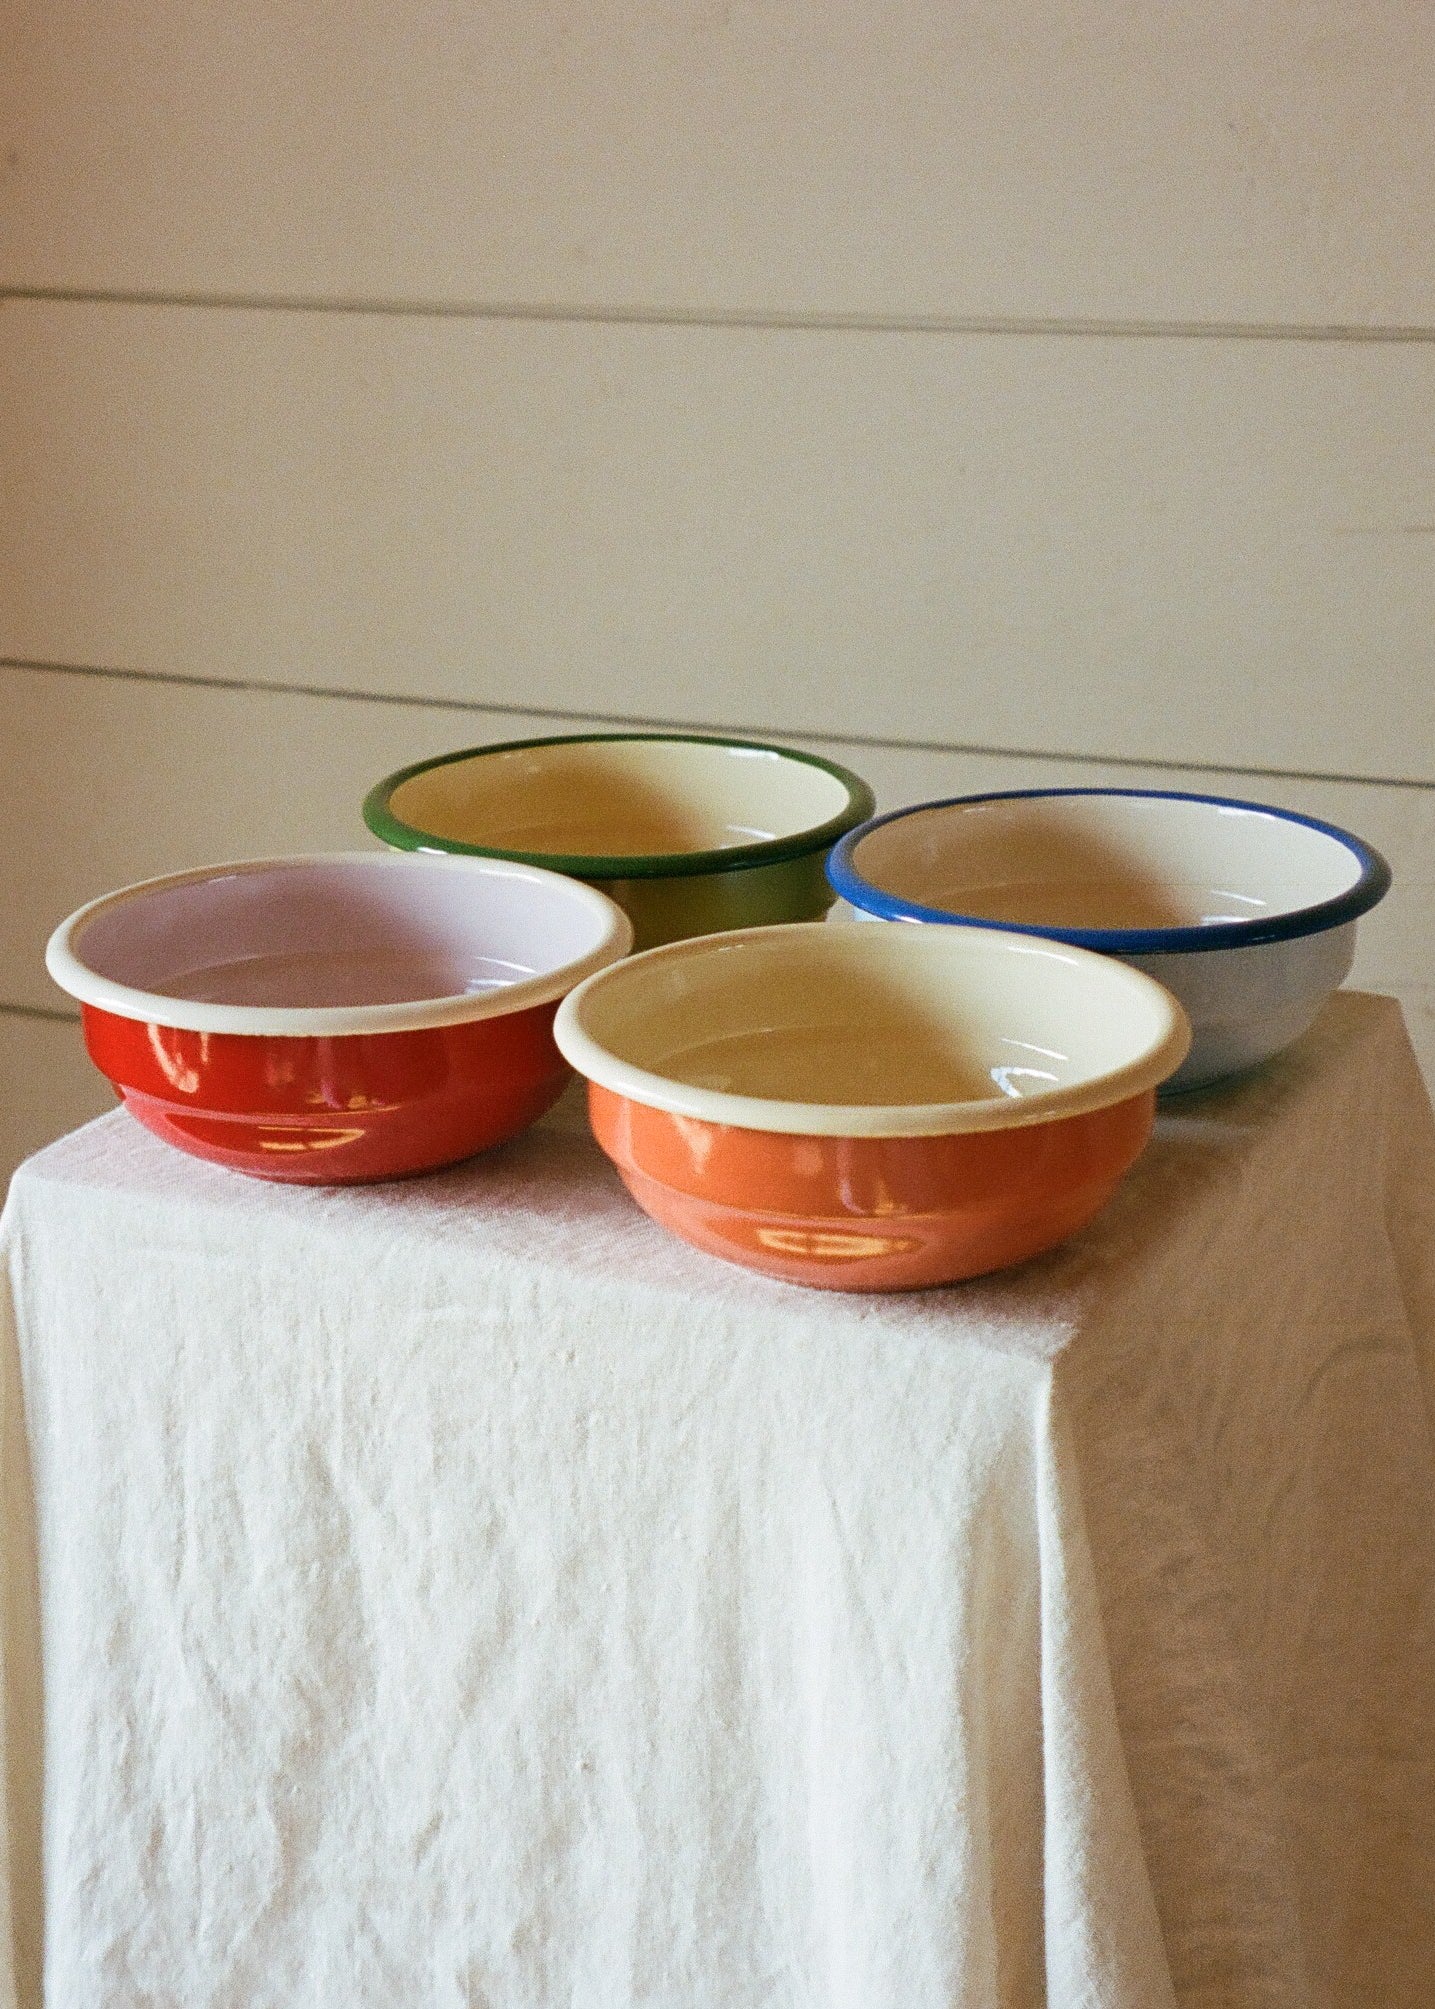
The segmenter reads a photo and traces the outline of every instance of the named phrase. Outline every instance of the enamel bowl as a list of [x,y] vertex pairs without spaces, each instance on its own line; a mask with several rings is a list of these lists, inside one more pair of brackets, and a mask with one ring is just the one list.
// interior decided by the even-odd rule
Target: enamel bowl
[[508,858],[547,867],[597,885],[630,914],[639,947],[742,926],[822,917],[834,900],[823,869],[832,843],[873,813],[873,793],[859,777],[816,756],[752,742],[657,734],[608,734],[512,742],[463,750],[402,769],[374,787],[362,807],[367,826],[388,845],[401,849]]
[[1347,831],[1287,810],[1224,798],[1158,791],[1065,789],[973,796],[915,806],[875,820],[844,839],[828,862],[832,886],[852,906],[870,917],[1012,929],[1113,955],[1159,979],[1180,999],[1194,1027],[1190,1056],[1169,1087],[1190,1089],[1240,1072],[1274,1055],[1302,1034],[1352,967],[1357,918],[1383,898],[1392,877],[1384,859]]
[[588,1081],[592,1129],[636,1200],[655,1220],[700,1248],[791,1282],[850,1290],[886,1290],[947,1282],[1011,1264],[1059,1242],[1098,1212],[1143,1147],[1152,1125],[1155,1086],[1184,1058],[1189,1036],[1182,1010],[1156,982],[1111,960],[1017,934],[972,930],[793,926],[738,931],[652,950],[589,980],[563,1001],[554,1028],[561,1051]]
[[632,941],[628,919],[600,893],[551,873],[498,861],[420,859],[372,853],[239,863],[177,874],[117,891],[78,910],[52,936],[45,960],[53,979],[80,1002],[88,1052],[133,1114],[166,1142],[234,1169],[276,1180],[336,1184],[412,1173],[461,1159],[526,1128],[556,1099],[568,1075],[551,1035],[557,1002],[573,985],[622,956]]

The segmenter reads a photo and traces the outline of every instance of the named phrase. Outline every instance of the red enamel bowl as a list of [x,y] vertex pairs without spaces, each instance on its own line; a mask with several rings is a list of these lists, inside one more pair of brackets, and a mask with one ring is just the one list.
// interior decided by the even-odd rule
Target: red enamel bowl
[[123,889],[83,907],[56,931],[46,953],[51,977],[80,1001],[86,1048],[130,1111],[154,1133],[192,1154],[262,1178],[325,1184],[384,1179],[450,1164],[520,1132],[553,1104],[569,1073],[551,1035],[554,1013],[568,989],[627,953],[632,931],[625,915],[600,892],[542,869],[501,861],[373,853],[247,862],[173,875]]

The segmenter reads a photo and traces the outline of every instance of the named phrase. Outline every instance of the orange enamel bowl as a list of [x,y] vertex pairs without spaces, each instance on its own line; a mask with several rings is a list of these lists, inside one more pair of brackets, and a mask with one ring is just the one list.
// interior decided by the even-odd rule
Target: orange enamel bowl
[[569,1063],[588,1078],[592,1129],[635,1199],[657,1222],[700,1248],[790,1282],[847,1290],[890,1290],[947,1283],[1007,1266],[1059,1243],[1098,1213],[1143,1148],[1152,1127],[1156,1086],[1182,1062],[1191,1036],[1182,1008],[1154,979],[1094,953],[991,929],[796,925],[737,931],[657,948],[587,979],[559,1006],[554,1037]]

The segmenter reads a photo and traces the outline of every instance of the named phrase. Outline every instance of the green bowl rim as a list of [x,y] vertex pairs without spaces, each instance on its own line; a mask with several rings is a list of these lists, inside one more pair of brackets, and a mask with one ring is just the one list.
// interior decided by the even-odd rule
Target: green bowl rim
[[[704,734],[653,731],[567,734],[481,744],[415,762],[385,777],[366,794],[361,811],[367,829],[392,848],[497,858],[539,866],[578,878],[616,880],[691,876],[788,862],[829,849],[837,840],[875,813],[875,797],[869,785],[851,770],[812,753],[767,742]],[[585,855],[512,849],[441,838],[401,821],[389,809],[391,795],[416,775],[462,760],[537,747],[617,742],[674,742],[767,752],[817,768],[841,782],[848,792],[847,807],[824,823],[787,836],[730,847],[679,853]]]

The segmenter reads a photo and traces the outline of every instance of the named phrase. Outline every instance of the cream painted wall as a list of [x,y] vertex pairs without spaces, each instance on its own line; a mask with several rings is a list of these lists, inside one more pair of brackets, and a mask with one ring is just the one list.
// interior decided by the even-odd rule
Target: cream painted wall
[[582,9],[265,0],[238,13],[162,1],[2,0],[0,86],[0,752],[12,894],[0,920],[0,1166],[103,1101],[37,960],[51,922],[103,885],[210,857],[354,840],[364,783],[410,755],[491,736],[538,715],[742,726],[841,746],[887,802],[1041,776],[1201,782],[1334,815],[1389,850],[1398,888],[1366,928],[1358,979],[1398,994],[1435,1069],[1435,232],[1435,134],[1421,95],[1435,62],[1435,13],[1389,0],[1069,5],[673,0]]
[[460,0],[418,9],[407,0],[259,0],[227,10],[174,0],[6,0],[14,58],[0,73],[9,175],[3,252],[8,277],[27,287],[574,310],[791,317],[1096,320],[1233,325],[1427,327],[1435,318],[1435,242],[1428,226],[1435,143],[1428,107],[1435,16],[1410,0],[1181,0],[1159,7],[1142,0],[824,0],[593,0],[585,7]]

